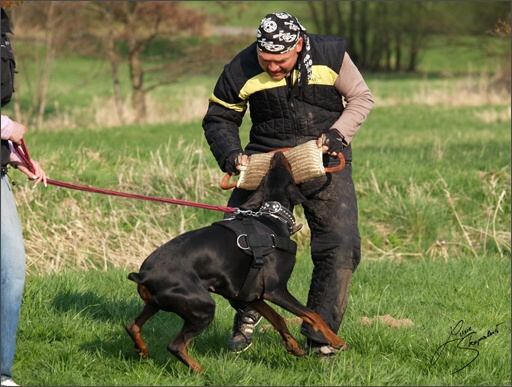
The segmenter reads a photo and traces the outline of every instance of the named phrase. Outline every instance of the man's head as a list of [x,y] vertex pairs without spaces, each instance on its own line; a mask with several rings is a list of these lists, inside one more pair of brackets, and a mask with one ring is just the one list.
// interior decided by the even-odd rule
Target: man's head
[[303,47],[304,41],[305,29],[295,17],[285,12],[267,14],[261,22],[257,32],[257,53],[260,66],[275,80],[280,80],[287,76],[294,68],[296,64]]

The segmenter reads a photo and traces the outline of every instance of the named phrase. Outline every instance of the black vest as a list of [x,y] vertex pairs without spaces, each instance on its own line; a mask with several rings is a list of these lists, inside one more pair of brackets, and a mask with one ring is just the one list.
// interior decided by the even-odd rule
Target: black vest
[[[245,149],[248,154],[266,152],[277,149],[293,147],[318,138],[323,133],[330,129],[342,113],[344,108],[343,99],[334,86],[342,65],[346,47],[345,38],[322,35],[309,34],[313,69],[312,78],[306,87],[300,87],[289,80],[272,81],[258,63],[256,42],[242,51],[226,66],[216,85],[206,114],[203,120],[203,128],[211,150],[221,169],[227,156],[234,151],[242,151],[238,130],[247,109],[249,109],[252,124],[249,141]],[[293,76],[298,75],[295,69]]]

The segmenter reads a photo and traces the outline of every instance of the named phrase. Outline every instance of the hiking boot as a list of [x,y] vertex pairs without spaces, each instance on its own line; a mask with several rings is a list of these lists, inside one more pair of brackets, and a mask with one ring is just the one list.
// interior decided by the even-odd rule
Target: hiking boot
[[261,321],[262,317],[258,312],[250,308],[248,311],[238,310],[235,315],[233,327],[229,337],[228,346],[229,350],[236,353],[241,353],[250,347],[252,343],[252,338],[253,332],[257,324]]

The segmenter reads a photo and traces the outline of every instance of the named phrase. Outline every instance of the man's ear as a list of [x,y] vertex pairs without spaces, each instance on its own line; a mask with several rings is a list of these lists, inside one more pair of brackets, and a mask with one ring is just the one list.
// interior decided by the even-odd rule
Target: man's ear
[[302,36],[300,36],[297,42],[297,44],[295,48],[297,53],[301,52],[303,47],[303,40]]

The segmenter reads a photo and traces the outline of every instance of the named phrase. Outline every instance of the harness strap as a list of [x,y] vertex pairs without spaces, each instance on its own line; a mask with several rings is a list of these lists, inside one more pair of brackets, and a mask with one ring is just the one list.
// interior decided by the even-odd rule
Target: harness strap
[[[247,246],[244,251],[252,250],[255,246],[262,248],[262,255],[267,255],[274,249],[281,250],[292,254],[296,254],[297,244],[292,240],[288,237],[277,236],[273,234],[252,234],[247,233],[247,235],[244,235]],[[248,232],[252,232],[256,230],[248,230]]]
[[273,236],[274,243],[274,247],[280,250],[282,250],[290,253],[295,255],[297,250],[297,245],[294,241],[287,237]]
[[259,240],[256,228],[253,223],[252,219],[248,218],[243,218],[242,223],[243,227],[247,229],[248,243],[252,251],[253,259],[247,275],[240,291],[236,297],[244,300],[247,298],[251,290],[254,286],[255,281],[260,269],[263,265],[264,261],[263,254],[263,250],[262,246],[257,244],[254,247],[251,243],[251,240]]
[[297,244],[288,237],[274,235],[272,229],[265,225],[255,218],[251,217],[236,216],[236,217],[218,221],[212,224],[227,228],[234,232],[237,237],[237,241],[238,247],[242,249],[244,253],[252,256],[251,264],[240,290],[234,298],[245,301],[254,287],[257,276],[265,261],[264,257],[277,249],[287,252],[287,253],[295,255],[297,250]]

